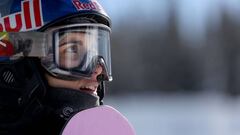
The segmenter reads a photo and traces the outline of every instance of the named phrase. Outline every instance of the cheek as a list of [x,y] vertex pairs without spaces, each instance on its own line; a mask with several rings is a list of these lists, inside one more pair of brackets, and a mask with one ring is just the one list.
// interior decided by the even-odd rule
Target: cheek
[[65,88],[75,89],[78,90],[78,82],[73,81],[69,81],[55,78],[47,74],[45,74],[45,76],[47,80],[49,85],[53,87],[57,87],[58,89],[58,87]]
[[78,67],[80,64],[79,56],[75,55],[63,55],[65,56],[60,56],[59,65],[62,67],[67,68],[71,68]]
[[59,54],[60,54],[58,63],[61,67],[66,68],[74,68],[79,66],[81,62],[84,57],[84,53],[85,55],[87,50],[85,46],[81,46],[80,48],[79,46],[77,53],[64,53],[64,50],[59,50]]
[[79,79],[81,80],[77,80],[76,83],[76,89],[78,89],[79,91],[79,89],[87,84],[85,80],[83,79]]

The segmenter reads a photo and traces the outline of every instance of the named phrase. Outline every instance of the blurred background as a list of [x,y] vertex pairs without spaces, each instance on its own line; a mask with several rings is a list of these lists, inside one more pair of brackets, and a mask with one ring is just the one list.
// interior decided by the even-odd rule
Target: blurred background
[[107,96],[104,103],[114,106],[127,117],[135,129],[137,135],[240,135],[240,59],[240,0],[132,0],[98,0],[104,7],[112,19],[112,64],[114,81],[107,85]]

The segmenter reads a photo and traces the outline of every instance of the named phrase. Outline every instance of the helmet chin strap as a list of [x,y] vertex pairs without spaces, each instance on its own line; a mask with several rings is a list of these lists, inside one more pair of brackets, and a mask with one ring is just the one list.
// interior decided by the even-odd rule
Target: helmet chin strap
[[103,105],[103,100],[105,93],[105,85],[104,81],[101,81],[97,91],[97,95],[99,96],[99,101],[100,105]]

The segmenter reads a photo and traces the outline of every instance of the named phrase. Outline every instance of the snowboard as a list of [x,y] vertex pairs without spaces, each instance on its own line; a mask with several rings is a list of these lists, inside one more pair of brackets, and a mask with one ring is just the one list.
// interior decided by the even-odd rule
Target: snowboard
[[122,115],[119,111],[110,106],[104,105],[101,106],[85,110],[78,113],[73,116],[67,123],[61,134],[62,135],[135,135],[135,132],[132,126],[126,118],[126,117]]

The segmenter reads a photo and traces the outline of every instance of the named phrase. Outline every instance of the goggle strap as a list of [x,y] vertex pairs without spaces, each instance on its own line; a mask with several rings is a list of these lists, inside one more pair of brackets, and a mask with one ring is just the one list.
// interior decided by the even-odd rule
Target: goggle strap
[[8,33],[6,32],[2,32],[4,33],[0,33],[0,57],[18,57],[22,56],[35,57],[45,57],[48,49],[47,46],[47,35],[46,33],[38,32],[17,32],[19,33],[12,32]]

